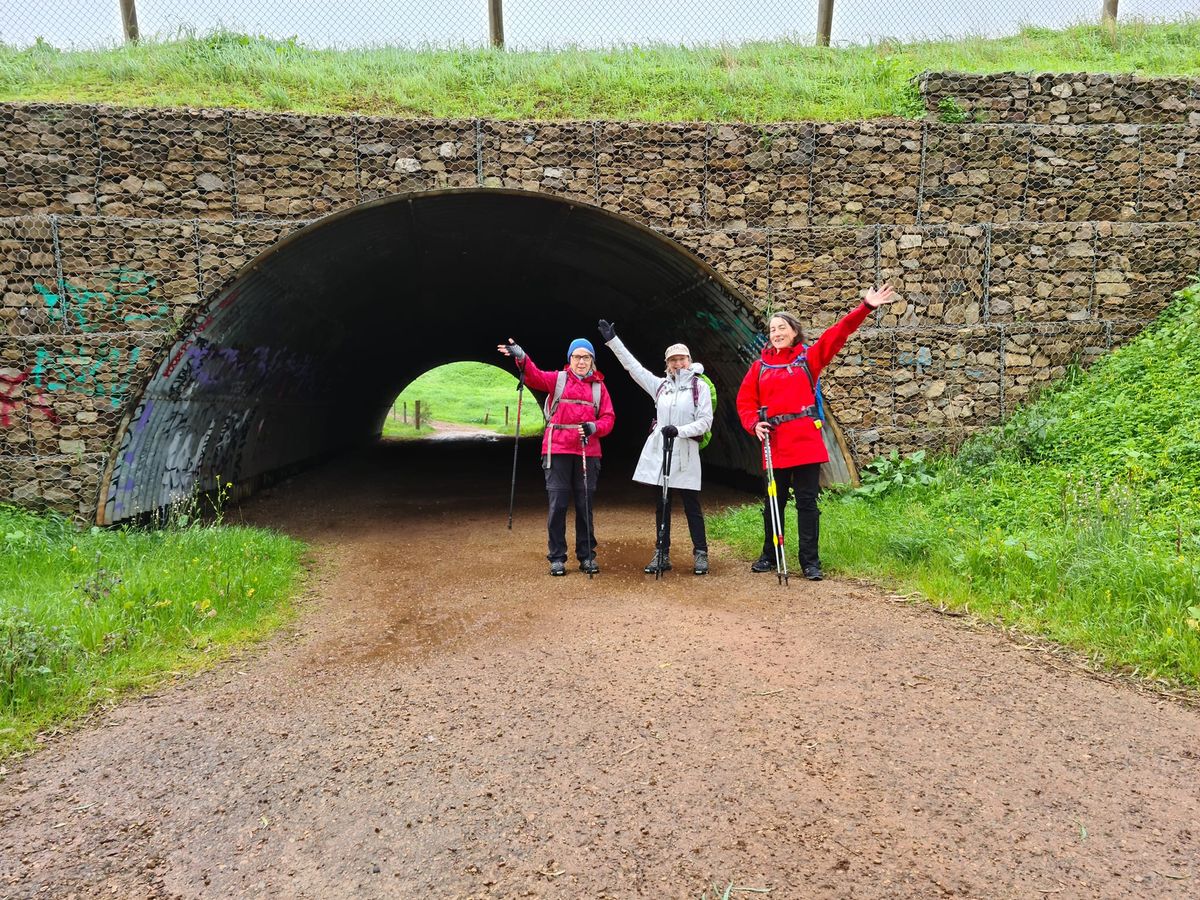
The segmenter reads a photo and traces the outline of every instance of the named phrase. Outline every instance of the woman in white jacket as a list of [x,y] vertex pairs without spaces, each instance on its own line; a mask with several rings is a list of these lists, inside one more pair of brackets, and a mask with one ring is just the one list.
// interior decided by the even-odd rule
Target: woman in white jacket
[[[656,422],[643,447],[633,478],[636,482],[657,486],[656,503],[656,548],[653,558],[643,571],[651,575],[672,569],[669,554],[672,495],[678,491],[682,499],[693,546],[695,575],[708,574],[708,551],[704,520],[700,504],[701,470],[699,442],[712,427],[713,411],[709,387],[699,377],[704,370],[702,364],[694,363],[685,344],[673,344],[665,351],[666,373],[660,376],[643,367],[616,335],[614,326],[600,319],[599,329],[607,345],[636,382],[656,401]],[[673,440],[668,488],[664,510],[662,486],[664,444],[667,439]],[[657,543],[659,532],[662,536],[661,548]]]

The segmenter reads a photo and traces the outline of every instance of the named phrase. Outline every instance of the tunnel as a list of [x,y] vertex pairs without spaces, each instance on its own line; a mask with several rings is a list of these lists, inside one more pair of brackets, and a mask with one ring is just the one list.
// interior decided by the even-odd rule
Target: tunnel
[[424,192],[384,198],[328,216],[291,234],[254,259],[221,290],[164,356],[122,425],[100,488],[96,520],[105,525],[151,514],[182,498],[229,484],[244,494],[265,481],[376,439],[394,398],[415,377],[436,366],[465,359],[507,365],[495,344],[513,336],[544,370],[563,367],[569,342],[580,335],[593,341],[617,414],[617,424],[603,451],[636,458],[652,417],[652,403],[601,344],[595,323],[602,317],[614,322],[621,337],[647,367],[657,369],[666,345],[683,340],[714,381],[719,395],[713,441],[703,452],[712,473],[758,475],[757,447],[738,425],[733,402],[741,379],[764,342],[760,322],[746,298],[711,267],[668,237],[616,213],[538,193],[483,188]]

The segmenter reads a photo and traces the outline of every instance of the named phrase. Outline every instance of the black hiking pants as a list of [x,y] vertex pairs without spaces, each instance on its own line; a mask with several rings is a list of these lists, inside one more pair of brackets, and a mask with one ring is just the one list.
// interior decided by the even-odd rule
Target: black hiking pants
[[594,498],[600,470],[600,458],[589,457],[587,463],[587,483],[585,488],[582,470],[582,457],[576,454],[558,453],[551,456],[549,466],[544,468],[546,484],[549,499],[547,560],[567,562],[566,524],[567,510],[573,500],[575,507],[575,557],[581,562],[595,555],[597,543],[592,515],[594,506]]
[[[784,514],[789,490],[794,491],[797,516],[797,530],[799,549],[799,561],[802,569],[811,565],[820,566],[819,549],[819,512],[817,501],[819,490],[820,462],[787,468],[774,468],[777,490],[776,500],[781,528],[785,521]],[[764,534],[763,556],[774,559],[774,544],[770,510],[771,497],[767,495],[763,510]]]
[[706,530],[700,500],[700,491],[696,490],[668,488],[665,509],[666,518],[664,527],[663,491],[657,487],[656,512],[656,542],[661,529],[662,537],[662,549],[669,552],[671,540],[670,534],[671,524],[670,519],[674,496],[677,492],[682,500],[694,551],[707,551]]

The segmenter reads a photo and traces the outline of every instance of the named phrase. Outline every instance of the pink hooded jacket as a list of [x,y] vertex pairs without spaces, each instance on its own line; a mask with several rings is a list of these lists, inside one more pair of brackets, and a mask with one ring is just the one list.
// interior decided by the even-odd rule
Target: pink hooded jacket
[[[602,456],[599,438],[610,435],[615,423],[615,416],[610,396],[601,373],[594,368],[589,375],[581,379],[572,372],[568,363],[566,384],[559,404],[548,424],[577,426],[586,422],[596,422],[596,430],[589,440],[586,454],[589,458]],[[561,428],[547,427],[543,438],[542,453],[581,455],[582,446],[577,428]],[[538,368],[527,354],[522,361],[516,363],[517,367],[524,370],[526,384],[531,388],[552,396],[559,372],[547,372]],[[593,383],[600,383],[600,409],[598,417],[593,404]],[[584,401],[580,402],[561,402],[561,400]]]

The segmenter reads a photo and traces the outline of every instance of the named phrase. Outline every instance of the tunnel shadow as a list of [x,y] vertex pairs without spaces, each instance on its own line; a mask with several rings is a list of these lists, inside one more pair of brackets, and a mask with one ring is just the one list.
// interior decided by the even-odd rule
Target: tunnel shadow
[[377,439],[393,399],[417,375],[445,363],[463,359],[503,364],[495,343],[515,337],[543,369],[563,366],[568,344],[575,336],[592,339],[617,411],[617,428],[605,442],[606,456],[635,458],[649,426],[653,405],[600,342],[595,323],[602,317],[614,322],[629,348],[651,369],[669,343],[685,341],[713,379],[720,399],[712,444],[704,451],[709,471],[748,484],[757,479],[757,448],[737,423],[733,400],[742,377],[763,344],[760,324],[747,299],[708,265],[671,239],[623,216],[543,194],[497,189],[454,189],[386,198],[331,215],[283,239],[240,271],[164,356],[138,402],[123,422],[102,484],[96,520],[111,523],[146,515],[191,494],[231,483],[243,495],[302,468]]

